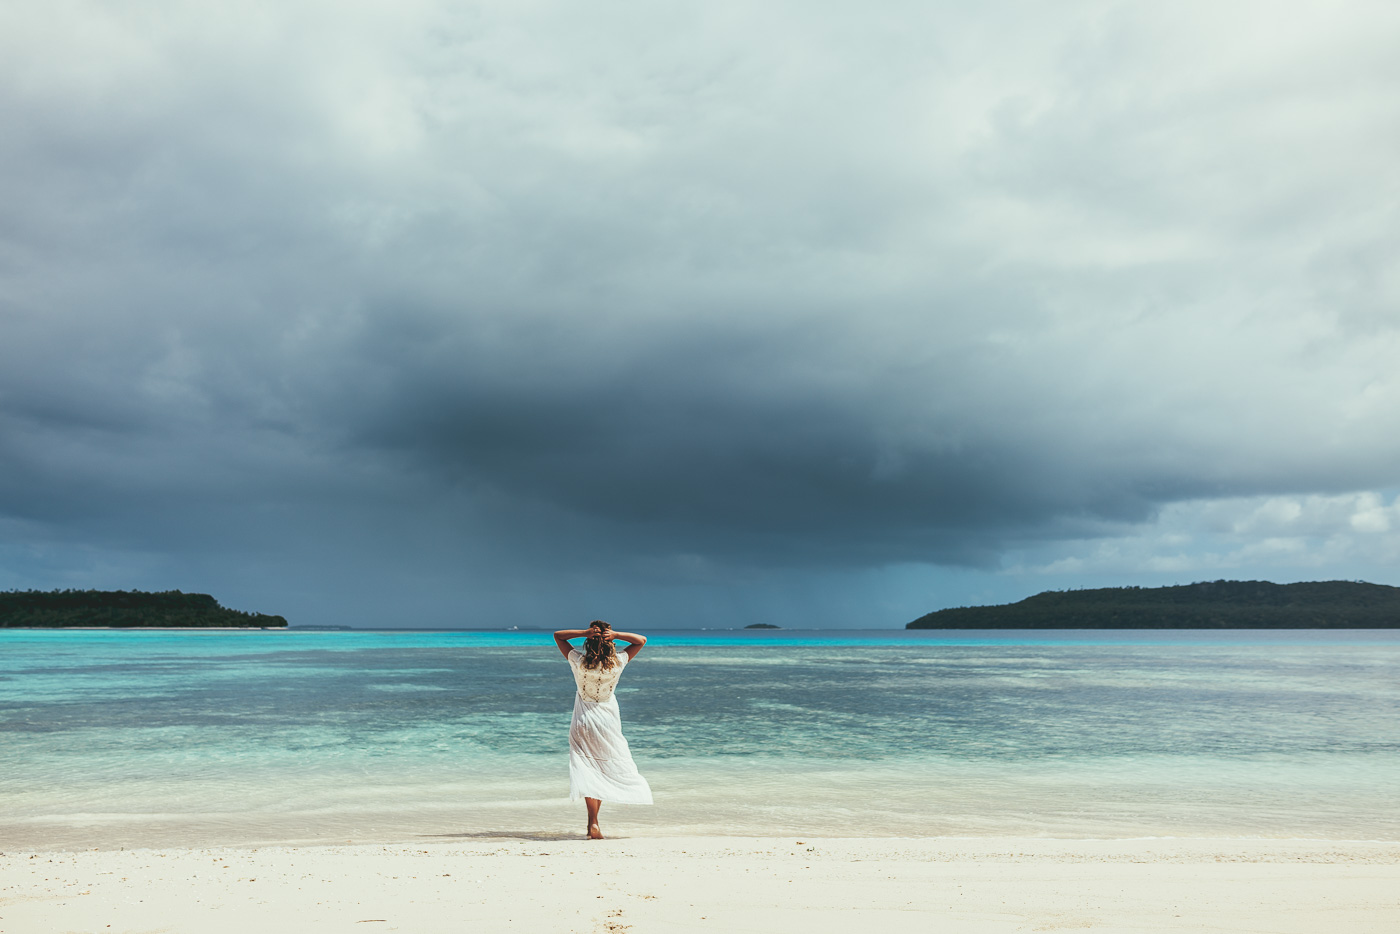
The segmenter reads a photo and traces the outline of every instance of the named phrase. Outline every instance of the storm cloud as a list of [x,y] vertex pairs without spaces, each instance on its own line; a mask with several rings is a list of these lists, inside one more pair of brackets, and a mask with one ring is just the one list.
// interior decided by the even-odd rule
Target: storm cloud
[[1234,577],[1395,579],[1400,550],[1400,266],[1399,12],[1374,3],[992,4],[699,4],[641,11],[627,5],[378,3],[20,4],[0,19],[0,586],[182,587],[305,623],[547,625],[576,612],[672,625],[726,621],[891,626],[940,605],[1020,597],[1047,587]]

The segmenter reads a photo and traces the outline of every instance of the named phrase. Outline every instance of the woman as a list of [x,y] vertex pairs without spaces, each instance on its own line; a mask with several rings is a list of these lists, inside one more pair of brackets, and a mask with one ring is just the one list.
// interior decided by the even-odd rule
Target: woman
[[[635,634],[612,631],[608,623],[595,619],[587,630],[561,630],[554,633],[556,645],[569,662],[574,674],[577,690],[570,733],[570,801],[584,797],[587,809],[587,834],[590,839],[603,839],[597,817],[603,801],[652,805],[652,794],[646,781],[637,771],[621,729],[620,712],[614,690],[624,667],[645,646],[646,638]],[[583,651],[574,648],[569,640],[584,637]],[[614,639],[629,644],[620,654],[616,651]]]

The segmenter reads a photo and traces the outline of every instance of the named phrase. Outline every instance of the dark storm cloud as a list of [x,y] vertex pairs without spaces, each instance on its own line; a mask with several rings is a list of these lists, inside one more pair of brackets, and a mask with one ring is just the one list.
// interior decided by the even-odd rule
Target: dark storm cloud
[[[288,593],[290,577],[390,568],[448,601],[466,579],[483,593],[549,581],[586,595],[638,579],[676,583],[916,564],[997,568],[1011,553],[1071,561],[1082,544],[1145,531],[1164,507],[1253,497],[1359,495],[1400,485],[1396,241],[1395,15],[1367,6],[1191,4],[1160,11],[1084,3],[1053,9],[916,5],[875,15],[845,7],[704,7],[643,15],[504,6],[267,5],[234,15],[171,2],[130,10],[12,5],[0,30],[0,200],[0,506],[16,585],[59,573],[76,552],[169,579],[190,568],[235,567]],[[1370,505],[1299,512],[1376,529],[1390,522]]]
[[[826,366],[852,368],[836,347],[820,347],[830,360],[816,358],[810,340],[781,332],[749,336],[737,347],[732,339],[685,332],[666,341],[579,355],[564,346],[552,354],[526,342],[506,357],[510,373],[497,372],[494,362],[456,354],[440,370],[401,360],[388,367],[399,379],[358,416],[362,441],[407,453],[448,480],[548,502],[580,514],[641,525],[695,544],[691,550],[740,549],[750,535],[768,549],[774,536],[787,539],[769,560],[786,561],[794,550],[808,560],[978,560],[995,535],[1053,520],[1059,510],[1093,501],[1105,512],[1140,512],[1129,491],[1082,491],[1070,475],[1053,476],[1044,451],[970,428],[953,412],[918,425],[927,438],[881,437],[881,412],[923,407],[890,385],[878,367],[831,382]],[[903,387],[906,392],[945,395],[958,389],[934,379]],[[794,342],[805,366],[817,372],[791,373]]]

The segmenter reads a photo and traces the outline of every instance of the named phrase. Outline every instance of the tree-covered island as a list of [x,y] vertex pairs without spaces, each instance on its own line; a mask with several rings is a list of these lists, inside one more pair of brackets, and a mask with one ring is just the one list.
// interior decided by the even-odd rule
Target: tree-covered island
[[1263,581],[1218,581],[1156,588],[1127,587],[1044,592],[1010,605],[951,608],[932,612],[907,624],[906,629],[1311,629],[1400,628],[1400,587],[1345,581],[1312,582],[1281,585]]
[[134,628],[138,627],[183,628],[240,627],[251,628],[286,628],[287,620],[279,615],[268,615],[224,608],[210,595],[170,591],[162,592],[73,590],[0,592],[0,628],[32,627],[37,628],[95,627]]

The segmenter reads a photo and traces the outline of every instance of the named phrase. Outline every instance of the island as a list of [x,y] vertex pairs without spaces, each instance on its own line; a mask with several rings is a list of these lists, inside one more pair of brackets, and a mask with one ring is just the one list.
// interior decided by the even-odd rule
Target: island
[[285,617],[229,609],[221,606],[211,595],[176,591],[160,592],[76,590],[51,591],[19,590],[0,592],[0,628],[224,628],[284,628],[288,625]]
[[1400,628],[1400,587],[1349,581],[1306,582],[1282,585],[1264,581],[1219,580],[1156,588],[1126,587],[1043,592],[1013,604],[942,609],[925,615],[907,624],[906,629],[1359,629]]
[[762,623],[748,624],[743,628],[747,630],[777,630],[783,628],[773,624]]

